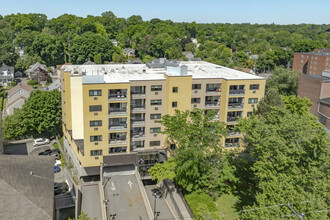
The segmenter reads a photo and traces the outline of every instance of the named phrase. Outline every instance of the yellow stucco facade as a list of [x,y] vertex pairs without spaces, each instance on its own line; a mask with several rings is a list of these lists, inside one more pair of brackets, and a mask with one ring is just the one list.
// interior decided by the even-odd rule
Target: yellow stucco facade
[[[164,148],[164,135],[157,133],[164,128],[156,120],[167,114],[173,115],[176,109],[183,111],[195,108],[201,108],[206,110],[215,110],[217,114],[215,119],[224,122],[229,126],[235,126],[237,117],[247,117],[265,93],[265,79],[260,78],[246,79],[232,79],[205,77],[194,78],[190,75],[171,75],[164,74],[162,79],[148,79],[136,81],[97,83],[84,81],[84,75],[77,75],[63,71],[61,78],[62,82],[63,112],[63,132],[80,163],[82,167],[90,167],[99,166],[105,156],[112,154],[124,154],[133,151],[159,149]],[[236,149],[241,146],[239,140],[240,134],[233,132],[228,135],[227,139],[222,142],[227,149]],[[141,90],[141,95],[137,92]]]

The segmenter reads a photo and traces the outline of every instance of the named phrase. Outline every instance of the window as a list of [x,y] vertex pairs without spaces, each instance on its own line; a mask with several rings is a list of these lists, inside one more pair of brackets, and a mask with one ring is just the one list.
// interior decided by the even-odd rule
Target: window
[[95,136],[90,136],[90,140],[91,142],[98,141],[102,141],[102,135],[97,135]]
[[172,89],[173,93],[178,93],[178,87],[173,87]]
[[89,96],[101,96],[102,94],[102,90],[89,90]]
[[160,119],[161,118],[161,114],[150,114],[150,118],[151,120],[156,119]]
[[100,105],[92,105],[90,106],[89,107],[89,111],[92,112],[102,111],[102,106]]
[[249,98],[248,101],[249,104],[253,104],[258,103],[258,98]]
[[102,150],[91,150],[90,152],[91,156],[95,156],[102,155]]
[[151,87],[151,91],[162,91],[162,85],[154,85],[152,86]]
[[254,112],[247,112],[247,117],[250,117],[253,113]]
[[90,121],[90,127],[95,127],[102,126],[102,120],[99,120],[95,121]]
[[238,147],[239,145],[239,138],[229,138],[231,139],[226,139],[225,142],[225,147]]
[[201,88],[201,84],[192,84],[192,90],[200,90]]
[[160,127],[156,127],[154,128],[150,128],[150,133],[160,133],[161,132],[161,128]]
[[176,145],[174,144],[170,144],[170,148],[171,150],[175,150],[176,149]]
[[159,146],[160,146],[160,141],[150,141],[150,145],[149,143],[150,147]]
[[175,108],[177,107],[177,102],[172,102],[172,107]]
[[259,90],[259,84],[251,84],[250,86],[250,90]]
[[200,98],[192,98],[191,101],[192,104],[196,103],[200,103]]
[[162,104],[162,100],[158,99],[160,100],[151,100],[151,105],[161,105]]

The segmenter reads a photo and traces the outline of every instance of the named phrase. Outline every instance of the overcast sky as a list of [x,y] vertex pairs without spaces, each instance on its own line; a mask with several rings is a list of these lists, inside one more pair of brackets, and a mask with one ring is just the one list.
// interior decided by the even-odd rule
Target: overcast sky
[[263,24],[267,23],[284,24],[298,24],[302,23],[325,24],[330,24],[330,0],[225,0],[175,0],[165,0],[161,1],[157,0],[91,0],[0,0],[0,13],[2,16],[14,13],[39,13],[46,14],[48,18],[57,17],[65,13],[72,14],[84,17],[88,15],[100,15],[105,11],[111,11],[118,17],[122,17],[127,18],[132,15],[141,15],[144,20],[149,20],[153,18],[159,18],[163,20],[169,19],[178,22],[190,22],[195,21],[198,23],[256,23]]

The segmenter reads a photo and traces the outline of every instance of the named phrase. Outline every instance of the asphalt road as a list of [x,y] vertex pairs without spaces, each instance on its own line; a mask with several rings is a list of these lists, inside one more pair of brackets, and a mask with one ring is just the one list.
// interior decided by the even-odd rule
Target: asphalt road
[[157,190],[156,191],[157,187],[154,185],[144,185],[145,188],[149,202],[151,205],[154,214],[156,211],[158,214],[158,215],[157,219],[161,220],[162,219],[175,219],[170,209],[167,205],[164,199],[160,198],[160,197],[158,194],[156,197],[156,203],[155,200],[154,194]]
[[[144,203],[143,198],[138,185],[135,174],[129,174],[127,175],[119,175],[113,176],[106,182],[105,189],[106,198],[109,200],[107,211],[108,219],[114,219],[137,220],[149,220],[148,215]],[[111,216],[115,215],[115,217]]]

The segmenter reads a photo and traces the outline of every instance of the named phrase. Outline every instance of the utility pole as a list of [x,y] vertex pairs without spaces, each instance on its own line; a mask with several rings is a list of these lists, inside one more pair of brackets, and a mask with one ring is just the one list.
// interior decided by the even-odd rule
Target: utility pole
[[299,220],[303,220],[303,218],[304,214],[302,212],[300,215],[291,207],[289,203],[287,203],[288,208],[297,216]]

